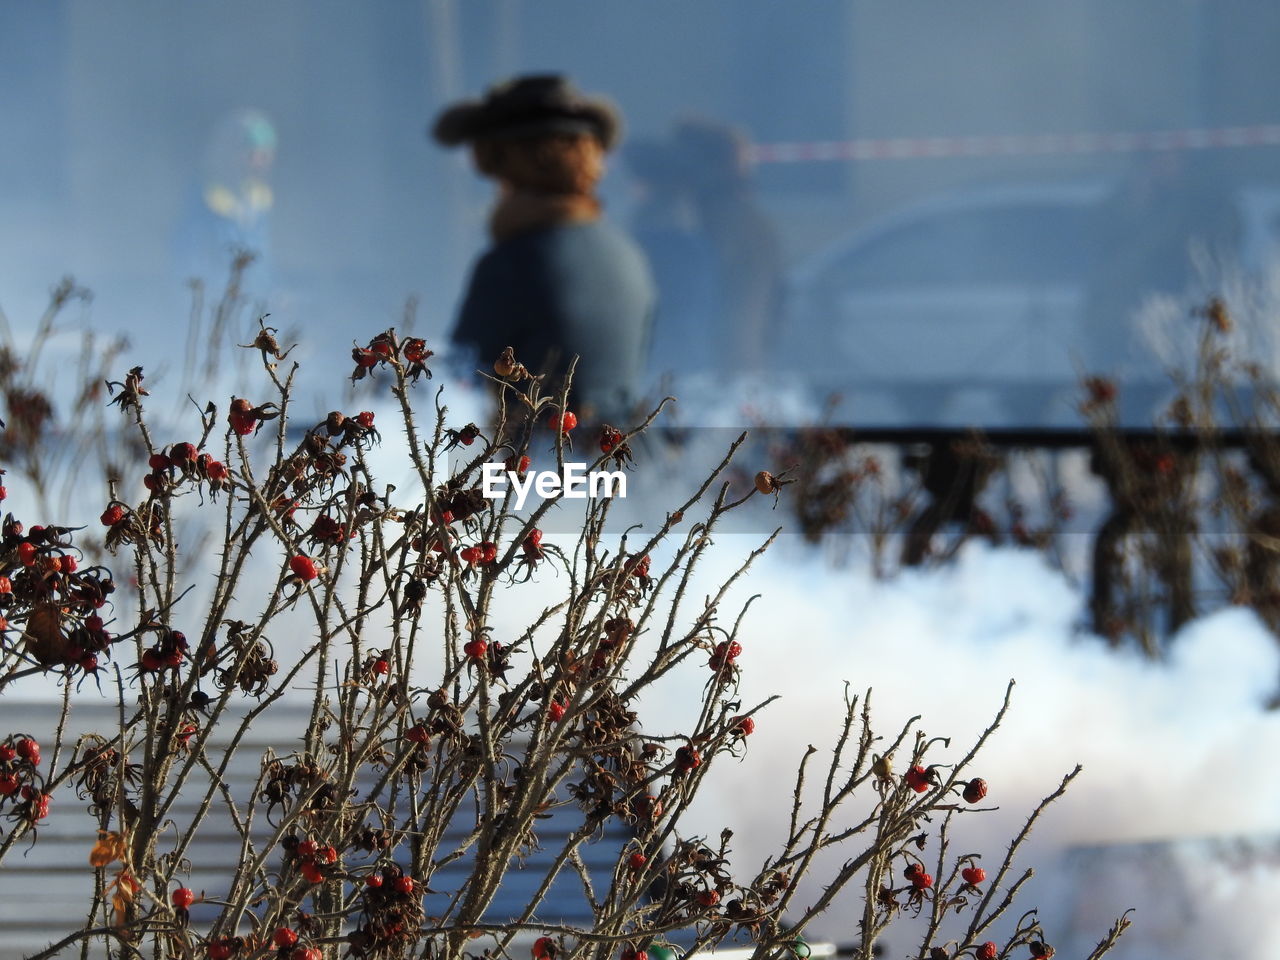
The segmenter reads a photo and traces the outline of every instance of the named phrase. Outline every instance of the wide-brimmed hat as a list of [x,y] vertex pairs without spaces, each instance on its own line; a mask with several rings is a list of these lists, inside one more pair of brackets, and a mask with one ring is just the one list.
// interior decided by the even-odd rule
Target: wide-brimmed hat
[[617,109],[606,99],[584,95],[563,75],[543,74],[519,77],[491,88],[482,99],[463,101],[444,110],[437,119],[432,129],[432,136],[443,145],[454,146],[478,140],[499,139],[519,139],[557,133],[590,133],[597,137],[607,151],[617,142],[621,129],[621,118]]

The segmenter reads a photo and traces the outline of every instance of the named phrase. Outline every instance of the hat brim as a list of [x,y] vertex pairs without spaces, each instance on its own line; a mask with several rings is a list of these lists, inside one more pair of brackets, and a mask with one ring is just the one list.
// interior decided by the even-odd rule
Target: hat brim
[[597,137],[606,151],[614,148],[621,136],[621,118],[617,110],[605,100],[592,99],[583,101],[570,107],[558,107],[541,112],[516,116],[496,114],[488,103],[475,100],[463,101],[443,111],[432,128],[432,136],[442,145],[451,147],[479,140],[511,140],[558,134],[591,134]]

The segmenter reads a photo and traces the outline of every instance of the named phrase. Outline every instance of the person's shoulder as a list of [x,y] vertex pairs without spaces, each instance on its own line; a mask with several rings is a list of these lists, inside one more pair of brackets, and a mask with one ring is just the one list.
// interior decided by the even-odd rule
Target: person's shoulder
[[501,245],[492,245],[482,252],[472,261],[471,272],[473,277],[491,275],[496,271],[502,269],[504,264],[510,260],[510,252],[504,252]]
[[600,219],[593,221],[568,225],[558,235],[557,242],[566,250],[582,251],[600,258],[624,262],[634,261],[643,263],[645,259],[643,251],[639,244],[626,232],[607,220]]
[[589,233],[594,235],[600,241],[629,248],[635,248],[636,244],[631,235],[605,217],[579,225]]
[[652,286],[649,262],[641,247],[623,231],[602,219],[588,222],[561,224],[521,234],[504,241],[493,253],[501,253],[507,272],[536,281],[549,280],[554,283],[563,283],[570,277],[575,288],[590,288],[596,284],[617,285],[614,289],[644,290]]

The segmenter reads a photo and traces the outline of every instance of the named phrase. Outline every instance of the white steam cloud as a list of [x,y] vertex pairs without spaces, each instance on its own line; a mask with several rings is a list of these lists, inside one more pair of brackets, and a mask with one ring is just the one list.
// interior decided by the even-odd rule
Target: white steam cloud
[[[740,863],[755,865],[785,828],[795,763],[806,744],[829,747],[843,715],[842,680],[859,692],[871,686],[878,732],[889,735],[916,713],[928,734],[953,736],[952,749],[931,754],[939,763],[958,758],[998,709],[1007,679],[1017,679],[1011,713],[972,768],[988,780],[999,814],[960,819],[952,852],[982,851],[989,872],[1030,810],[1079,762],[1085,772],[1040,821],[1023,862],[1041,874],[1022,906],[1041,905],[1049,934],[1063,946],[1092,947],[1110,919],[1132,905],[1140,911],[1121,957],[1143,957],[1171,926],[1169,899],[1190,889],[1197,909],[1177,912],[1177,936],[1163,946],[1164,957],[1203,956],[1196,945],[1266,942],[1280,924],[1248,906],[1280,892],[1272,839],[1280,824],[1273,800],[1280,776],[1266,761],[1280,746],[1280,717],[1263,709],[1280,673],[1275,641],[1248,610],[1228,609],[1193,623],[1174,640],[1169,662],[1154,665],[1077,632],[1083,598],[1036,553],[972,545],[949,567],[877,581],[864,570],[833,571],[798,544],[784,543],[763,561],[745,589],[765,594],[752,609],[743,641],[743,702],[782,692],[784,699],[760,715],[746,760],[719,766],[699,807],[700,828],[714,836],[726,824],[734,828]],[[1167,873],[1156,876],[1132,864],[1135,844],[1155,841]],[[856,931],[834,912],[817,929],[838,942],[856,940]],[[1112,896],[1091,896],[1100,887]]]

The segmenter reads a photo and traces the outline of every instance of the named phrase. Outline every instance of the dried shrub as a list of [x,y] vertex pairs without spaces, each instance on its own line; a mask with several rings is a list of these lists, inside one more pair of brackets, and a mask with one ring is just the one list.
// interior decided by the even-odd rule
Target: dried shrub
[[[1009,913],[1028,874],[1012,864],[1030,828],[1075,773],[1037,807],[1005,853],[988,860],[950,848],[954,823],[986,809],[978,755],[1009,703],[968,750],[920,733],[914,719],[886,738],[874,732],[869,695],[853,696],[825,754],[811,747],[799,761],[785,840],[762,864],[731,868],[732,832],[699,837],[684,829],[690,804],[715,768],[743,754],[769,703],[741,703],[737,681],[750,662],[743,609],[728,609],[726,596],[773,540],[770,536],[698,604],[693,576],[723,518],[757,496],[791,495],[781,477],[735,487],[723,480],[742,441],[646,535],[609,532],[610,500],[587,500],[578,537],[545,539],[540,528],[556,496],[521,513],[480,493],[481,466],[495,461],[521,472],[535,456],[563,465],[574,438],[593,468],[645,469],[631,442],[662,410],[629,429],[603,427],[599,443],[516,362],[496,365],[497,412],[491,425],[452,427],[440,391],[426,395],[429,349],[388,329],[354,348],[354,381],[394,397],[401,418],[394,431],[367,410],[336,411],[301,430],[292,412],[297,370],[265,323],[251,344],[263,363],[252,396],[209,401],[185,428],[150,423],[145,375],[137,366],[109,383],[118,421],[134,429],[149,469],[140,485],[115,483],[99,519],[105,560],[85,563],[87,529],[8,518],[0,542],[0,600],[7,620],[0,650],[0,697],[40,674],[58,679],[63,695],[58,729],[44,745],[22,731],[0,731],[0,864],[26,845],[37,858],[49,805],[82,803],[83,854],[97,879],[92,897],[37,959],[77,950],[172,958],[521,956],[637,959],[667,943],[687,952],[728,942],[753,948],[755,957],[803,955],[802,935],[843,890],[863,892],[857,955],[870,958],[879,935],[904,912],[919,919],[922,957],[1051,955],[1035,913]],[[642,694],[687,671],[706,678],[694,723],[682,727],[638,710]],[[300,728],[275,730],[273,747],[248,758],[258,775],[248,790],[228,779],[256,728],[301,715]],[[235,862],[209,886],[188,886],[201,836],[235,850]],[[398,491],[375,475],[371,456],[377,443],[395,444],[419,482]],[[566,877],[590,921],[567,925],[542,914],[557,876]],[[116,727],[74,736],[78,710],[112,704]],[[831,876],[811,877],[817,861],[836,852],[844,861]],[[289,691],[311,690],[304,711],[286,711]],[[1102,956],[1127,925],[1122,918],[1091,956]],[[514,624],[507,611],[522,602],[538,612]],[[502,892],[524,870],[519,903]],[[180,532],[210,527],[214,544]],[[603,859],[586,853],[596,843],[614,843]]]

